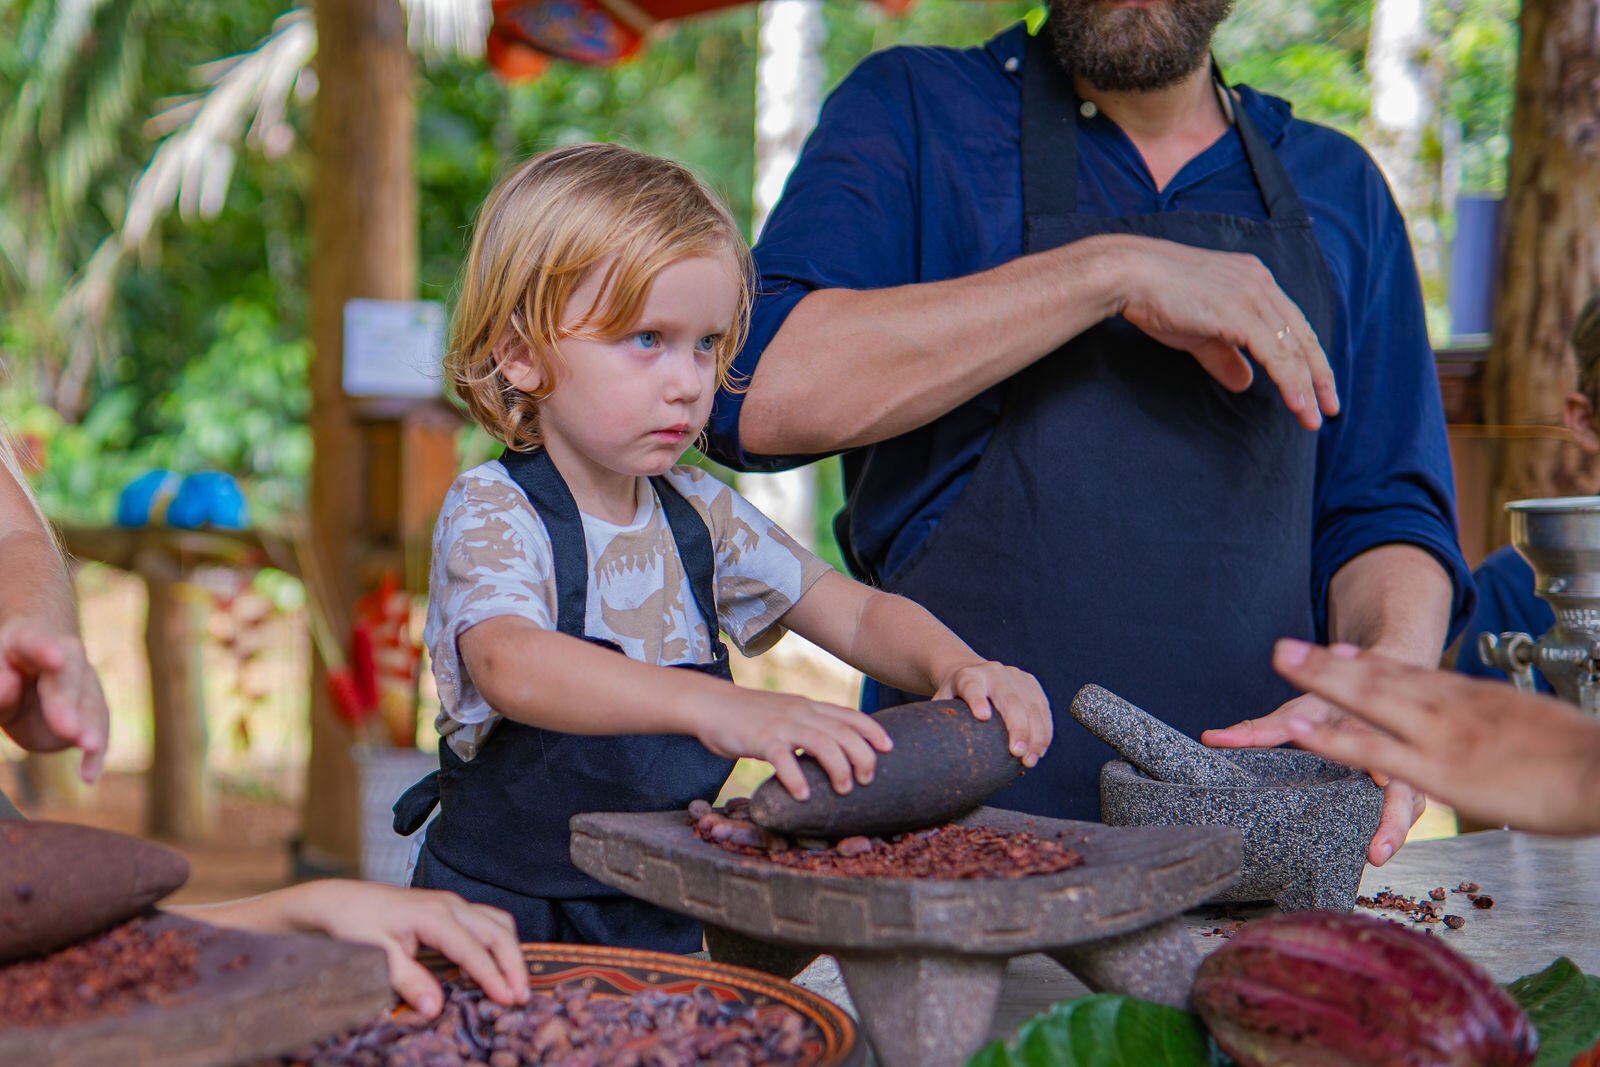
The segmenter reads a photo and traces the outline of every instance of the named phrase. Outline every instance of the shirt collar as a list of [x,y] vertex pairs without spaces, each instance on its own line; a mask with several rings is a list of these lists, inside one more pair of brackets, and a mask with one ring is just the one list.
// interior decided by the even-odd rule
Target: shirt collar
[[[1275,146],[1281,141],[1292,117],[1291,105],[1282,99],[1261,93],[1247,85],[1240,84],[1232,87],[1238,91],[1239,103],[1250,115],[1268,144]],[[1018,22],[997,34],[985,44],[985,50],[993,59],[1021,88],[1021,69],[1028,35],[1025,22]]]

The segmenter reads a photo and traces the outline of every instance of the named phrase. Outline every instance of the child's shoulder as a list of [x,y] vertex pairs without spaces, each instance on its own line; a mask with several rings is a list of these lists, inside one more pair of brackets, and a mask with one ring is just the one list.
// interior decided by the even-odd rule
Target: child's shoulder
[[460,473],[447,490],[441,510],[441,518],[447,522],[471,519],[489,514],[505,517],[522,516],[536,520],[537,516],[524,494],[497,460],[484,463]]

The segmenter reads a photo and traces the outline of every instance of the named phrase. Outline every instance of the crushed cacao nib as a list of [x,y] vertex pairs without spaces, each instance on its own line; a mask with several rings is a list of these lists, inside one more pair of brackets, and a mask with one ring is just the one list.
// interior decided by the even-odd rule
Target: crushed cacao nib
[[433,1021],[407,1009],[295,1052],[286,1062],[302,1067],[518,1067],[553,1064],[577,1067],[688,1067],[698,1064],[798,1064],[806,1053],[805,1021],[799,1013],[781,1005],[756,1006],[721,1000],[705,986],[683,995],[648,988],[630,996],[593,992],[585,983],[571,982],[534,994],[528,1004],[507,1008],[485,998],[478,988],[447,982],[445,1008]]
[[1441,901],[1445,900],[1447,895],[1444,887],[1440,886],[1429,891],[1429,897],[1435,901]]
[[1245,924],[1245,920],[1234,920],[1223,926],[1214,927],[1207,931],[1201,931],[1201,937],[1216,937],[1224,939],[1231,939]]
[[1465,925],[1466,921],[1464,917],[1454,914],[1446,914],[1443,921],[1451,929],[1460,929]]
[[1485,895],[1477,895],[1469,898],[1475,908],[1485,910],[1493,908],[1495,903],[1492,897]]
[[844,876],[956,880],[998,878],[1007,879],[1057,872],[1081,865],[1085,860],[1077,850],[1029,831],[1004,832],[982,827],[943,826],[888,838],[848,837],[825,849],[802,847],[739,816],[731,802],[723,814],[712,810],[694,819],[694,831],[700,839],[734,853],[764,858],[793,869]]
[[1461,882],[1454,892],[1469,894],[1477,893],[1480,889],[1479,883],[1473,882]]
[[19,961],[0,969],[0,1029],[36,1027],[71,1022],[110,1013],[123,1013],[142,1003],[163,1001],[197,984],[198,952],[205,933],[187,928],[169,928],[152,937],[143,919],[134,919],[102,934],[42,957]]

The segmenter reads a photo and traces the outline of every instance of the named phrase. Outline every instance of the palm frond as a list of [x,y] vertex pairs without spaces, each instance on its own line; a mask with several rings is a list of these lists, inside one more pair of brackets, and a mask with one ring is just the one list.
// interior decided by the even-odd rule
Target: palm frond
[[308,80],[308,64],[315,50],[315,27],[309,12],[299,8],[280,17],[267,37],[252,51],[207,65],[200,72],[209,87],[194,96],[176,101],[151,120],[150,129],[166,132],[147,167],[134,182],[120,237],[125,249],[139,245],[175,203],[182,217],[214,217],[222,208],[240,140],[271,155],[281,155],[294,140],[286,119],[289,101]]

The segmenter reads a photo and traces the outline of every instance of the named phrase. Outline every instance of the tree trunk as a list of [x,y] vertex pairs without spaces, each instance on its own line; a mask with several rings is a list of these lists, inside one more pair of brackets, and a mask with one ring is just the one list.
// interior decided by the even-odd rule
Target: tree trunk
[[[398,0],[316,0],[318,90],[314,112],[315,173],[312,196],[311,330],[314,347],[312,418],[313,448],[309,552],[321,577],[329,620],[341,640],[347,633],[352,606],[360,591],[358,570],[369,536],[366,495],[351,488],[368,485],[372,460],[342,384],[343,308],[350,298],[412,299],[416,285],[417,229],[413,150],[412,58],[407,48],[405,16]],[[304,867],[355,870],[359,855],[359,804],[349,736],[333,716],[322,662],[314,661],[312,684],[312,742],[302,822]]]
[[1440,270],[1436,222],[1431,208],[1431,185],[1421,159],[1424,134],[1436,108],[1421,61],[1421,51],[1428,42],[1425,0],[1374,0],[1366,64],[1371,82],[1372,102],[1367,145],[1388,180],[1410,230],[1420,270],[1425,278],[1436,277]]
[[[1600,0],[1526,0],[1523,6],[1506,209],[1506,246],[1485,386],[1486,410],[1490,423],[1560,425],[1562,398],[1575,387],[1575,370],[1568,335],[1582,303],[1600,286],[1600,75]],[[1600,486],[1600,462],[1557,440],[1507,440],[1502,447],[1492,515],[1483,517],[1503,539],[1505,526],[1499,506],[1509,499],[1595,492]]]
[[[823,74],[821,48],[825,35],[820,0],[768,0],[759,10],[759,54],[756,79],[755,232],[758,236],[816,120]],[[816,474],[811,466],[772,474],[742,474],[738,486],[753,503],[807,548],[815,548]]]

